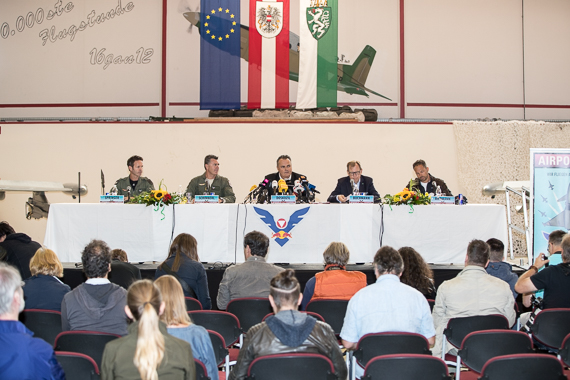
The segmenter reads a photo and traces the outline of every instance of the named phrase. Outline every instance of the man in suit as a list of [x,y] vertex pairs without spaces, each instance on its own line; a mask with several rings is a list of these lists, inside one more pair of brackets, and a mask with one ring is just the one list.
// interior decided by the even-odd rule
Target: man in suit
[[339,179],[336,187],[329,197],[327,202],[334,203],[346,203],[348,200],[348,196],[354,193],[355,189],[359,189],[356,192],[374,196],[374,201],[376,202],[380,200],[380,196],[375,188],[371,177],[363,176],[361,164],[357,161],[351,161],[347,163],[347,170],[348,176]]
[[295,181],[300,179],[303,175],[292,171],[291,157],[287,155],[281,155],[277,160],[277,168],[278,172],[276,173],[269,174],[264,178],[268,180],[268,186],[269,196],[274,195],[272,184],[273,180],[278,182],[281,179],[285,180],[290,190],[293,188]]

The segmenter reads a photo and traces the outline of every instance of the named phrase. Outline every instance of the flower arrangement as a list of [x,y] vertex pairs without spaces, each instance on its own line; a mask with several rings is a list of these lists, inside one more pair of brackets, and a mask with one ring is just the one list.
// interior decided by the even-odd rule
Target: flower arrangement
[[426,205],[431,203],[431,197],[427,194],[423,194],[419,192],[408,190],[411,188],[412,180],[410,182],[410,186],[402,191],[393,195],[388,194],[384,196],[384,203],[391,205]]
[[163,181],[161,180],[158,190],[153,190],[149,192],[144,192],[139,195],[135,196],[130,199],[128,203],[133,204],[145,204],[147,207],[152,205],[156,207],[155,211],[161,210],[160,211],[163,216],[161,220],[165,219],[164,211],[164,207],[168,205],[175,204],[184,204],[188,203],[188,199],[184,195],[175,193],[168,193],[166,185],[164,185],[165,189],[162,189],[163,185]]

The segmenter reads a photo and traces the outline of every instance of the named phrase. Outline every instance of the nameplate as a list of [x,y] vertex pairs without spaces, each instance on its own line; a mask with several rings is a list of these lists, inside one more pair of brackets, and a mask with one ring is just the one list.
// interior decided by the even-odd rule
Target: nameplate
[[455,197],[451,196],[434,196],[432,197],[431,198],[431,204],[448,204],[455,205]]
[[374,197],[371,195],[350,195],[349,198],[349,203],[374,203]]
[[196,195],[194,199],[194,203],[219,203],[219,196],[217,195]]
[[294,195],[272,195],[271,198],[271,203],[279,203],[284,204],[282,203],[289,204],[295,204],[296,202],[296,196]]
[[100,203],[119,203],[123,204],[124,202],[124,196],[122,195],[100,195]]

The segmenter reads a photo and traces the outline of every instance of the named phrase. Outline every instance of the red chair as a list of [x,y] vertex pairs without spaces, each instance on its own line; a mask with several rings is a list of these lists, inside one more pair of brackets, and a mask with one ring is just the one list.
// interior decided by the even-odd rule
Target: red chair
[[58,334],[62,332],[61,312],[57,311],[40,309],[26,309],[19,314],[19,319],[27,328],[33,332],[35,337],[42,338],[52,346],[53,345]]
[[198,299],[189,297],[185,297],[185,302],[187,310],[188,311],[203,310],[203,307],[201,303]]
[[226,311],[235,315],[238,319],[243,333],[245,333],[253,326],[261,322],[265,316],[273,311],[268,298],[248,297],[250,298],[238,298],[230,301],[227,306]]
[[249,366],[246,379],[267,380],[337,380],[333,364],[330,359],[320,354],[306,353],[286,353],[256,357]]
[[196,311],[189,311],[188,314],[194,323],[205,328],[206,329],[215,331],[223,337],[228,347],[233,346],[239,339],[241,332],[241,327],[238,318],[233,314],[225,311],[205,310],[198,310]]
[[373,333],[364,335],[359,341],[356,348],[352,354],[352,369],[353,371],[352,378],[355,378],[355,373],[356,365],[360,365],[364,369],[369,361],[376,357],[395,354],[412,354],[431,355],[431,353],[428,340],[422,335],[414,333],[400,332],[383,332],[381,333]]
[[120,337],[120,335],[93,331],[66,331],[59,334],[55,339],[54,348],[55,351],[63,351],[80,353],[91,357],[96,363],[99,368],[101,365],[102,357],[105,346],[107,343]]
[[306,305],[306,310],[312,312],[316,313],[322,316],[327,324],[329,324],[337,336],[340,334],[343,325],[347,307],[349,301],[345,300],[312,300]]
[[505,330],[509,330],[509,321],[502,315],[482,315],[480,316],[462,317],[450,319],[444,332],[444,336],[442,340],[442,346],[441,357],[448,365],[455,366],[457,359],[454,355],[446,355],[446,345],[447,341],[454,347],[459,348],[464,338],[470,333],[476,331],[498,329]]
[[561,346],[563,341],[568,334],[570,334],[570,309],[566,308],[554,308],[543,310],[536,315],[534,322],[531,326],[531,331],[532,337],[541,343],[557,351]]
[[208,373],[204,363],[197,359],[194,359],[195,364],[196,376],[196,380],[209,380]]
[[428,355],[414,354],[395,354],[376,357],[369,361],[364,370],[364,374],[361,380],[414,380],[418,379],[427,380],[451,380],[446,364],[439,358]]
[[57,359],[65,373],[67,380],[89,380],[87,379],[95,380],[100,378],[99,368],[93,359],[86,355],[75,352],[57,351],[55,354]]
[[465,372],[457,371],[456,376],[456,380],[463,379],[477,379],[481,372],[483,367],[487,361],[495,357],[514,354],[525,354],[534,353],[532,341],[528,335],[520,331],[506,330],[487,330],[473,332],[467,335],[463,340],[457,356],[457,368],[461,368],[462,363],[471,371]]
[[567,380],[567,378],[563,373],[562,363],[555,357],[547,354],[519,354],[511,355],[499,356],[489,360],[484,366],[482,370],[480,379],[485,380],[499,380],[506,379],[529,380]]
[[[219,379],[225,378],[229,376],[230,370],[230,365],[235,365],[235,360],[231,362],[229,351],[227,348],[226,343],[221,335],[216,332],[211,330],[207,330],[211,341],[216,361],[218,367],[224,364],[225,372],[219,372]],[[237,354],[236,359],[237,361]]]

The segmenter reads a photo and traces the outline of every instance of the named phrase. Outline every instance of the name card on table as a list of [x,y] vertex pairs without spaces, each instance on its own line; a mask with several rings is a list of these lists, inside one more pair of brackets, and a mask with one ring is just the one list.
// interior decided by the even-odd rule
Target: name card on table
[[124,196],[122,195],[100,195],[100,203],[118,203],[123,204],[124,202]]
[[194,203],[198,204],[199,203],[219,203],[219,196],[217,195],[196,195],[194,199]]
[[294,195],[272,195],[271,198],[271,203],[276,203],[284,204],[282,203],[289,204],[295,204],[296,202],[296,196]]
[[349,198],[349,203],[368,203],[366,204],[374,203],[374,197],[371,195],[350,195]]
[[432,197],[431,198],[431,204],[448,204],[455,205],[455,197],[453,196],[434,196]]

